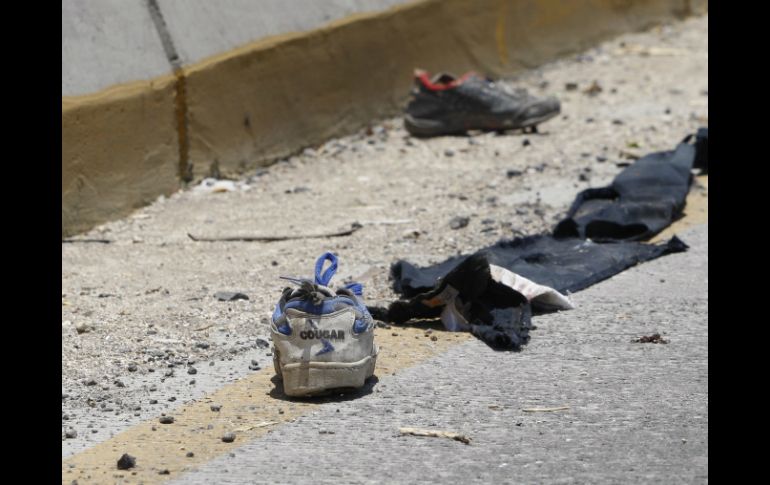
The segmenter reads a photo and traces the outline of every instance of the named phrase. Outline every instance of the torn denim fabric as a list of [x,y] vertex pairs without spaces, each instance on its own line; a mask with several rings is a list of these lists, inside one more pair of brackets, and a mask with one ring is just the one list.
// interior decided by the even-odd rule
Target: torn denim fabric
[[702,136],[694,145],[688,142],[694,137],[690,135],[673,150],[649,154],[639,159],[620,173],[609,186],[587,189],[578,194],[565,219],[558,223],[552,234],[557,238],[576,237],[598,241],[638,241],[650,238],[681,217],[693,177],[691,171],[694,167],[697,151],[699,164],[707,154],[703,152],[704,145]]
[[687,250],[687,245],[675,236],[663,244],[647,244],[636,241],[658,233],[681,215],[692,180],[691,170],[695,167],[707,171],[707,128],[697,133],[695,145],[688,143],[694,136],[689,136],[672,151],[655,153],[645,156],[619,174],[609,187],[581,191],[565,219],[558,224],[553,235],[538,235],[503,241],[469,255],[454,257],[433,265],[421,268],[401,259],[390,268],[394,291],[407,299],[394,302],[387,308],[369,308],[374,318],[399,324],[415,319],[440,317],[446,329],[469,331],[495,349],[516,350],[528,342],[532,313],[572,308],[569,293],[577,292],[623,271],[632,266],[668,254]]
[[503,241],[470,255],[451,258],[441,263],[422,268],[400,259],[391,268],[394,290],[409,299],[394,302],[387,308],[369,308],[375,318],[401,324],[413,319],[440,318],[447,329],[453,331],[468,331],[495,349],[516,350],[528,342],[532,314],[573,308],[568,293],[576,292],[610,277],[632,266],[667,254],[686,250],[688,246],[676,237],[663,244],[653,245],[635,242],[624,242],[600,244],[575,238],[559,239],[542,235]]
[[531,326],[531,307],[526,297],[500,279],[506,275],[497,269],[493,270],[486,257],[482,254],[477,253],[466,258],[439,280],[433,288],[410,299],[393,302],[387,309],[374,309],[373,317],[400,324],[413,319],[440,317],[446,328],[451,331],[468,331],[497,349],[518,349],[528,342]]
[[[490,264],[499,266],[541,285],[551,288],[560,293],[577,292],[612,276],[634,265],[671,253],[684,251],[688,246],[675,236],[666,243],[654,245],[636,242],[596,243],[590,240],[574,238],[559,239],[546,235],[537,235],[503,241],[474,253],[485,255]],[[432,289],[437,281],[470,256],[457,256],[436,264],[421,268],[403,260],[398,261],[391,266],[394,291],[408,298]]]

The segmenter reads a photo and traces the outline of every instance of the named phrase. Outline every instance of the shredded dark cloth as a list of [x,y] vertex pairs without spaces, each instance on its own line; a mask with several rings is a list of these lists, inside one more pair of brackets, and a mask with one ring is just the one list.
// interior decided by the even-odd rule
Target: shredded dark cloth
[[590,188],[579,193],[564,219],[555,228],[553,234],[556,238],[574,237],[587,238],[597,241],[638,241],[650,238],[681,217],[692,180],[692,172],[696,156],[696,144],[687,143],[693,138],[691,134],[672,151],[652,153],[641,158],[621,172],[608,187]]
[[492,278],[487,257],[480,252],[456,261],[454,267],[431,289],[408,300],[397,301],[391,304],[387,310],[376,308],[374,317],[400,324],[415,318],[423,318],[438,317],[446,305],[454,305],[457,313],[468,322],[468,330],[474,335],[496,349],[516,350],[528,342],[531,326],[531,307],[526,298],[520,293]]

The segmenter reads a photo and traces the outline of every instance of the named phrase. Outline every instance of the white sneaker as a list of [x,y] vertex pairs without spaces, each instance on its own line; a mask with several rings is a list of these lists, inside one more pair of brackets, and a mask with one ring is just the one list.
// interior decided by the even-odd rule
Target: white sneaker
[[[283,380],[284,393],[289,396],[309,396],[340,388],[361,388],[367,379],[373,375],[378,349],[374,341],[374,321],[360,297],[362,293],[362,285],[354,282],[332,292],[328,285],[337,268],[337,257],[330,253],[325,253],[316,262],[315,281],[286,278],[300,285],[297,289],[285,288],[272,316],[271,332],[273,341],[273,359],[276,372]],[[332,263],[322,274],[323,266],[327,260]]]

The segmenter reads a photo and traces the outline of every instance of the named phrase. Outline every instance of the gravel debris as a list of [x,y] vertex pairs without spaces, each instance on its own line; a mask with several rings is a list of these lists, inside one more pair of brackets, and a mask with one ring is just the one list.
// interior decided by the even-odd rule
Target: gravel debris
[[121,456],[117,462],[117,468],[120,470],[125,470],[130,469],[136,466],[136,458],[126,453]]

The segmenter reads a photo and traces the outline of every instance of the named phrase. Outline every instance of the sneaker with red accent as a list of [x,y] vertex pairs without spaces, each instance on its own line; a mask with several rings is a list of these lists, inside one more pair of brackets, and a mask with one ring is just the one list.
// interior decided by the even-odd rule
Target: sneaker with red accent
[[431,79],[426,71],[419,70],[415,72],[415,86],[412,92],[412,98],[406,109],[405,127],[413,136],[432,136],[448,134],[461,134],[471,130],[498,130],[521,129],[535,126],[552,118],[560,113],[560,101],[554,97],[538,98],[521,89],[509,91],[494,83],[471,72],[457,78],[448,74],[440,74]]
[[[277,375],[282,378],[284,393],[289,396],[307,396],[323,394],[335,389],[361,388],[374,371],[378,350],[374,340],[374,321],[362,299],[362,284],[354,283],[332,290],[328,285],[337,268],[337,257],[331,253],[325,253],[316,261],[315,280],[305,279],[285,278],[300,286],[296,288],[286,287],[274,310],[271,327],[274,365]],[[330,264],[327,269],[323,270],[327,260]]]

